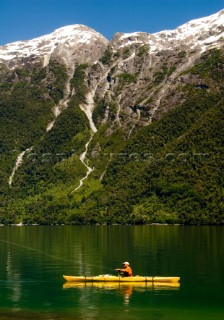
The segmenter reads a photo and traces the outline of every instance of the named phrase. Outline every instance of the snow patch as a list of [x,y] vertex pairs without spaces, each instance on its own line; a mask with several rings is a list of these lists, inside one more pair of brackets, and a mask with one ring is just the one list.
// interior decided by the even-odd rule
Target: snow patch
[[131,33],[125,33],[122,35],[121,35],[120,39],[124,39],[134,37],[138,37],[140,33],[141,35],[141,32],[140,32],[135,32]]

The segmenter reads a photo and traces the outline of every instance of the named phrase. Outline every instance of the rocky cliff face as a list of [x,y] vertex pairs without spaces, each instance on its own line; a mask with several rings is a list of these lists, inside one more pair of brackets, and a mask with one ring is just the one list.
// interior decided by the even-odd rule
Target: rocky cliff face
[[[218,76],[224,67],[216,50],[223,53],[224,43],[224,10],[212,16],[191,21],[176,29],[150,34],[139,32],[128,34],[116,33],[111,42],[95,31],[83,25],[74,25],[61,28],[48,35],[28,41],[20,41],[0,47],[0,74],[1,96],[0,110],[2,115],[0,141],[1,154],[3,155],[1,162],[5,172],[1,172],[2,192],[8,194],[7,185],[16,192],[22,184],[26,187],[20,196],[31,192],[33,196],[44,193],[51,194],[51,186],[61,186],[61,175],[66,190],[63,197],[75,197],[76,206],[85,180],[89,180],[91,192],[84,193],[84,198],[100,187],[114,154],[120,153],[125,145],[143,128],[152,126],[164,118],[164,115],[186,104],[190,97],[192,90],[200,90],[206,94],[220,94],[220,79],[215,79],[211,72],[214,65]],[[200,71],[196,65],[203,65],[204,61],[211,61]],[[52,173],[52,166],[61,172],[58,176]],[[41,180],[46,181],[43,189]],[[46,163],[51,166],[46,168]]]
[[[20,41],[0,47],[0,62],[11,70],[40,62],[44,68],[49,64],[49,60],[54,60],[66,67],[71,78],[74,73],[75,67],[81,64],[88,64],[84,79],[87,90],[86,99],[87,106],[83,106],[87,113],[92,113],[94,109],[94,99],[105,104],[104,117],[97,119],[98,124],[107,121],[111,102],[117,108],[114,115],[116,122],[121,125],[123,119],[134,124],[147,125],[155,118],[159,117],[162,112],[170,109],[173,105],[173,98],[169,97],[171,91],[175,89],[179,82],[188,81],[183,75],[183,71],[191,67],[204,51],[214,48],[219,48],[223,46],[224,20],[224,10],[212,16],[191,21],[174,30],[164,31],[153,34],[139,32],[128,34],[117,33],[110,42],[97,32],[83,25],[75,25],[61,28],[48,35],[28,41]],[[175,96],[174,101],[184,98]],[[195,79],[196,82],[200,83],[200,79]]]
[[[192,66],[202,53],[213,48],[219,48],[223,46],[223,33],[224,11],[222,11],[211,17],[192,21],[172,31],[165,31],[154,34],[141,33],[123,34],[119,33],[114,36],[101,62],[94,66],[94,72],[92,69],[89,74],[90,84],[90,88],[96,88],[94,91],[97,97],[106,99],[107,103],[114,102],[117,107],[116,119],[120,124],[120,120],[123,116],[126,120],[143,125],[151,123],[152,119],[159,116],[162,111],[169,110],[173,105],[173,100],[169,96],[171,91],[175,89],[179,82],[188,81],[183,75],[183,72]],[[200,83],[200,79],[195,79],[196,83]],[[100,78],[100,82],[95,80]],[[176,96],[175,101],[179,98]]]

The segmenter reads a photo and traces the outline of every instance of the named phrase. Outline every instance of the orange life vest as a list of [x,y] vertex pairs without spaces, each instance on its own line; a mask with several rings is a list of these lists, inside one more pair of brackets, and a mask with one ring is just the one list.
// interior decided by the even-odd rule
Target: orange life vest
[[124,276],[129,277],[133,276],[132,275],[132,269],[128,266],[125,267]]

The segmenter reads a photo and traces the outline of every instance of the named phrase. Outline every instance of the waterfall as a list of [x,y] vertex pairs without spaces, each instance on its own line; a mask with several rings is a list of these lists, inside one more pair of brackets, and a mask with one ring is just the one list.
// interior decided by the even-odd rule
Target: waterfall
[[13,180],[13,179],[16,172],[21,165],[23,161],[23,158],[25,154],[26,153],[32,150],[32,147],[29,147],[31,148],[27,148],[24,152],[23,150],[18,156],[16,160],[16,162],[11,174],[9,178],[8,183],[11,188]]
[[65,86],[64,96],[54,108],[53,111],[54,119],[48,125],[46,129],[46,132],[50,131],[52,129],[57,118],[61,113],[62,111],[66,109],[70,100],[71,87],[70,82],[74,72],[73,68],[70,72],[68,79]]
[[72,191],[72,193],[76,191],[83,185],[83,181],[88,178],[89,174],[95,169],[93,167],[92,169],[89,165],[88,167],[88,158],[86,161],[86,156],[88,149],[88,147],[94,135],[95,134],[91,134],[91,136],[87,143],[85,145],[85,150],[80,156],[80,160],[85,167],[86,167],[87,171],[86,175],[79,181],[79,186]]
[[90,126],[91,130],[95,133],[97,132],[97,129],[94,123],[92,118],[92,114],[94,107],[94,101],[93,97],[95,92],[89,92],[86,96],[86,104],[82,104],[80,105],[80,109],[85,113],[89,121]]
[[89,145],[94,135],[97,131],[97,129],[93,121],[92,116],[93,111],[94,107],[94,97],[97,86],[93,89],[93,90],[87,93],[86,98],[86,104],[82,104],[80,105],[80,109],[85,113],[89,121],[89,124],[92,132],[90,138],[85,145],[85,150],[80,156],[80,160],[85,167],[86,167],[87,171],[86,175],[79,181],[79,186],[72,191],[72,193],[76,191],[83,185],[83,181],[88,178],[89,174],[95,169],[88,166],[88,159],[86,159],[86,153],[87,155]]

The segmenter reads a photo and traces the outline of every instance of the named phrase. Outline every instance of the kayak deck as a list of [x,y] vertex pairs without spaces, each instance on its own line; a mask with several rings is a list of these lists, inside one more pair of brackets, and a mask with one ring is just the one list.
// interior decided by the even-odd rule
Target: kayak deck
[[154,276],[156,277],[148,276],[140,276],[124,277],[109,275],[89,276],[69,276],[63,275],[63,277],[66,281],[71,282],[161,282],[170,282],[178,282],[180,279],[180,277],[162,277]]

